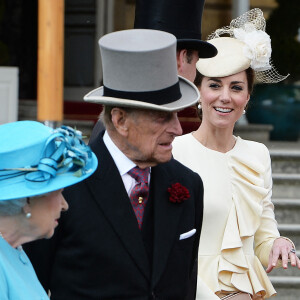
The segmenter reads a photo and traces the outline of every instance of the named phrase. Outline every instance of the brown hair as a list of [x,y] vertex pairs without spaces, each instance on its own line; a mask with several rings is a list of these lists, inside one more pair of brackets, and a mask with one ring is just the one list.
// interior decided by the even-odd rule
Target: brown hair
[[193,56],[194,50],[190,49],[187,49],[186,57],[187,59],[187,63],[191,64],[192,60],[193,60]]
[[186,60],[188,64],[192,64],[191,63],[193,59],[193,54],[195,50],[193,49],[177,48],[177,53],[181,52],[180,51],[185,49],[187,51],[186,54]]

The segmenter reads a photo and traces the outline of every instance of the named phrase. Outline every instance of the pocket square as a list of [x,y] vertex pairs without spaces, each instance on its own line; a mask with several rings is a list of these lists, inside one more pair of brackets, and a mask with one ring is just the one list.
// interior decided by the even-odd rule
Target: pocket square
[[187,239],[188,238],[192,236],[196,233],[196,229],[193,229],[185,233],[180,234],[180,236],[179,240]]

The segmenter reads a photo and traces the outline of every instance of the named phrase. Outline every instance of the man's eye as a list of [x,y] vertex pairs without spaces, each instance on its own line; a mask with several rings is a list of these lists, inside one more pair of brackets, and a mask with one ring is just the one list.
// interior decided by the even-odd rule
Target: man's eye
[[212,88],[218,88],[220,86],[217,84],[210,84],[209,87]]

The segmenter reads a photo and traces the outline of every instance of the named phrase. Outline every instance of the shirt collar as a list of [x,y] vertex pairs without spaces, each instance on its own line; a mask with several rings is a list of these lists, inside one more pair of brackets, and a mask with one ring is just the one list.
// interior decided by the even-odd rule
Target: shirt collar
[[105,144],[113,159],[118,169],[121,176],[125,174],[130,170],[136,166],[136,164],[129,159],[115,144],[112,140],[106,130],[103,137],[104,144]]

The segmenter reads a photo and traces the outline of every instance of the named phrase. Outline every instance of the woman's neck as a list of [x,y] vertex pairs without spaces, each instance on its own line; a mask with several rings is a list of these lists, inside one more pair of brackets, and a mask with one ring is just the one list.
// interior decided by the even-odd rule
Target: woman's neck
[[16,248],[29,241],[30,241],[30,238],[23,234],[23,229],[24,227],[19,225],[19,221],[17,216],[4,216],[6,217],[1,216],[0,219],[0,238],[2,238],[8,242],[13,248]]
[[212,150],[214,150],[220,152],[225,153],[229,151],[234,147],[236,140],[234,136],[233,135],[233,131],[229,128],[213,128],[213,129],[203,124],[201,124],[199,128],[193,133],[193,136],[204,146]]

